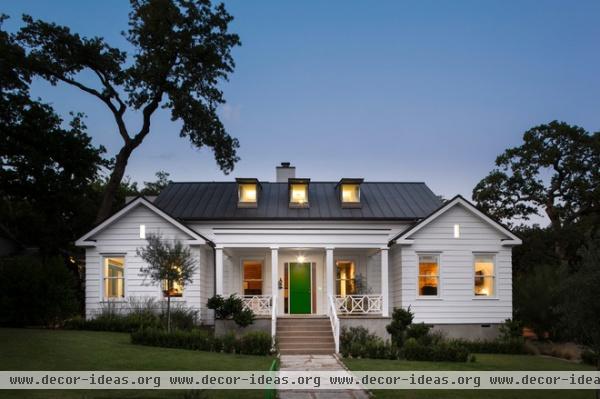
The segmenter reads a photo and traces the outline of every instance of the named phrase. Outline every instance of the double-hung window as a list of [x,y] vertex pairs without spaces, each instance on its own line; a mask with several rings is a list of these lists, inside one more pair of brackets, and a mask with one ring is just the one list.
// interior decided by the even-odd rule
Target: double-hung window
[[474,254],[474,295],[480,297],[491,297],[495,296],[495,259],[493,254]]
[[431,255],[419,255],[418,276],[418,295],[421,297],[433,297],[439,295],[440,272],[439,271],[439,255]]
[[104,257],[103,274],[104,298],[124,298],[125,294],[124,277],[125,257]]

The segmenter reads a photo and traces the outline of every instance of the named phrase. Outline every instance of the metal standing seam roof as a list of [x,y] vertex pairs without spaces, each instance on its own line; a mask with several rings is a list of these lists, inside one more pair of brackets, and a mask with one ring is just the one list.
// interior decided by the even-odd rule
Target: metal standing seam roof
[[309,208],[289,208],[288,183],[262,182],[257,208],[238,208],[237,182],[175,182],[168,185],[155,200],[154,204],[172,216],[184,220],[414,220],[424,218],[441,206],[442,202],[424,183],[400,182],[362,182],[361,187],[361,208],[342,208],[335,182],[311,182],[309,186]]

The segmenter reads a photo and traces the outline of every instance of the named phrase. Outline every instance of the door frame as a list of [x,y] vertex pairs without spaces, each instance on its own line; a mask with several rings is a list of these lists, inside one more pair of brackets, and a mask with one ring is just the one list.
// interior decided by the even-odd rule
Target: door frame
[[[288,298],[288,313],[286,314],[292,315],[296,314],[300,315],[305,314],[310,314],[308,315],[314,314],[313,309],[314,311],[313,296],[313,267],[315,266],[315,262],[308,261],[302,262],[295,261],[293,262],[285,262],[284,267],[287,268]],[[297,264],[307,264],[309,267],[309,284],[310,292],[309,290],[310,306],[310,313],[291,313],[291,279],[290,266],[292,263]]]

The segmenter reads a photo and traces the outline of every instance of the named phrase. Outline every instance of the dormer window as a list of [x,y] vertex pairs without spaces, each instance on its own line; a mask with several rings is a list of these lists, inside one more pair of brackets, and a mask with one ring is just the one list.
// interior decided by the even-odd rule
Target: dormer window
[[288,179],[289,189],[289,207],[309,207],[309,185],[310,179],[303,179],[292,178]]
[[360,192],[360,186],[364,179],[352,178],[342,178],[338,184],[340,199],[342,207],[361,207]]
[[256,207],[257,205],[260,188],[260,184],[257,179],[241,178],[236,179],[238,186],[238,207]]

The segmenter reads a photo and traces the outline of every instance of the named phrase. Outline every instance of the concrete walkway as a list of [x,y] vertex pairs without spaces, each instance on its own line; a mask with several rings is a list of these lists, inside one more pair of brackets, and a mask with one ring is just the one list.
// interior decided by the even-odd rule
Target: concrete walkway
[[[347,371],[345,367],[332,355],[282,355],[280,359],[280,371]],[[279,390],[277,396],[281,399],[302,399],[306,398],[315,399],[367,399],[371,397],[368,392],[364,390]]]

